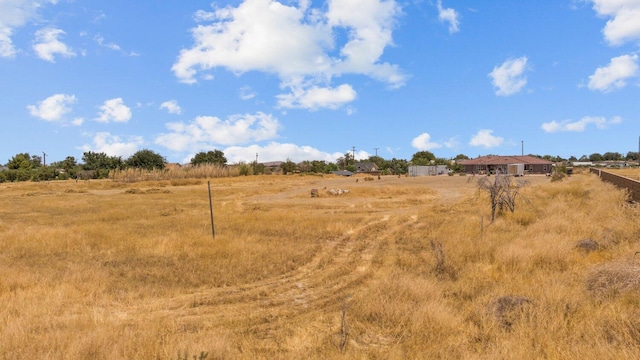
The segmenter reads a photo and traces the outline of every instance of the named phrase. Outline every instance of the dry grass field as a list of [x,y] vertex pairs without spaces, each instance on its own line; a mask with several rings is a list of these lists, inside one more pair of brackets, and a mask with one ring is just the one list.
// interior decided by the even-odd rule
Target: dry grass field
[[[125,183],[113,181],[26,183],[0,184],[0,359],[198,359],[404,359],[634,359],[640,355],[640,254],[640,208],[627,202],[623,192],[585,172],[554,183],[544,176],[530,176],[513,213],[502,214],[491,224],[488,195],[477,190],[474,177],[384,177],[370,181],[324,176],[253,176],[211,180],[216,237],[212,239],[206,179]],[[349,193],[338,196],[328,195],[329,189],[349,189]],[[311,198],[310,189],[319,189],[319,197]]]

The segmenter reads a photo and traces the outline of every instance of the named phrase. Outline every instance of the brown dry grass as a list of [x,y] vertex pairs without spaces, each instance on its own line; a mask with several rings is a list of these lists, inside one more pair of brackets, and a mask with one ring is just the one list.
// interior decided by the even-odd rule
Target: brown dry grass
[[[633,256],[640,240],[639,210],[625,201],[624,193],[588,174],[579,174],[551,184],[549,178],[531,176],[513,214],[504,214],[489,224],[489,201],[468,177],[385,178],[364,182],[349,178],[302,176],[267,176],[211,179],[217,237],[211,237],[206,179],[127,183],[108,181],[0,184],[0,358],[77,359],[170,359],[186,352],[191,356],[206,350],[210,359],[336,358],[585,359],[635,358],[640,351],[639,273]],[[575,246],[587,238],[599,243],[597,250],[586,252]],[[327,196],[325,188],[350,189],[348,195]],[[310,189],[319,189],[320,197],[311,199]]]

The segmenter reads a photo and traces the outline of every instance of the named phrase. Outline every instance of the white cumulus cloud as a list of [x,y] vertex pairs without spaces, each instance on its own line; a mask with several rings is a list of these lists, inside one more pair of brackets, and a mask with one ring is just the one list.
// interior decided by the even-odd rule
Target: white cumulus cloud
[[431,142],[431,138],[430,134],[426,133],[422,133],[413,139],[411,143],[414,148],[421,151],[434,149],[441,148],[443,145],[435,142]]
[[94,136],[92,144],[85,144],[79,148],[84,152],[92,151],[93,152],[103,152],[110,156],[119,156],[125,158],[127,158],[137,152],[144,143],[143,138],[139,136],[131,136],[124,139],[119,136],[111,134],[107,132],[99,132]]
[[328,153],[309,146],[301,146],[289,143],[283,143],[271,142],[264,146],[256,145],[252,145],[244,147],[238,146],[231,146],[224,149],[223,152],[230,163],[247,162],[254,161],[257,153],[259,162],[284,161],[288,159],[295,162],[300,162],[306,160],[318,160],[322,161],[333,162],[344,154],[338,152],[332,153]]
[[317,110],[321,108],[337,109],[343,105],[353,101],[356,97],[356,92],[349,84],[344,84],[334,88],[321,87],[313,86],[307,89],[296,87],[292,88],[292,93],[278,95],[278,106],[282,108],[302,108],[312,110]]
[[66,33],[63,30],[54,28],[46,28],[37,31],[35,34],[36,39],[33,48],[39,58],[51,62],[55,62],[54,55],[59,55],[68,58],[76,56],[75,52],[57,38]]
[[11,28],[4,26],[0,23],[0,57],[9,58],[15,56],[16,51],[13,45],[11,38],[13,31]]
[[170,100],[164,102],[160,105],[160,109],[166,109],[168,113],[177,115],[181,114],[182,110],[176,100]]
[[199,116],[189,123],[181,122],[167,123],[166,127],[170,132],[156,136],[155,143],[174,151],[197,151],[201,149],[215,147],[219,145],[237,145],[268,140],[276,138],[281,125],[272,115],[259,112],[255,114],[234,115],[224,120],[211,116]]
[[449,23],[449,32],[453,34],[459,31],[459,13],[455,9],[451,8],[444,8],[442,5],[442,0],[437,1],[438,16],[440,21]]
[[[303,107],[307,104],[313,108],[327,107],[332,108],[346,99],[343,95],[339,101],[298,101],[297,93],[308,94],[320,89],[332,89],[331,78],[347,74],[357,74],[367,76],[386,83],[392,88],[402,86],[407,78],[396,65],[381,62],[380,59],[385,49],[393,44],[392,32],[401,10],[394,0],[369,0],[349,1],[331,0],[322,8],[310,8],[310,2],[302,1],[296,6],[272,0],[245,0],[236,7],[230,6],[210,12],[198,11],[195,17],[200,24],[191,30],[194,42],[192,47],[181,51],[172,69],[178,80],[187,83],[195,83],[200,78],[206,78],[208,70],[221,67],[238,74],[250,71],[260,71],[277,75],[281,81],[281,87],[289,89],[291,94],[285,94],[281,106],[290,104],[294,107]],[[337,31],[343,31],[348,35],[342,44],[333,35]]]
[[503,96],[507,96],[512,95],[518,92],[526,85],[527,80],[523,73],[527,70],[527,64],[528,60],[526,56],[514,59],[509,59],[499,66],[494,67],[493,71],[488,75],[492,78],[492,82],[496,90],[496,95]]
[[105,101],[104,104],[100,107],[100,111],[95,121],[106,123],[111,122],[127,122],[131,119],[132,115],[130,108],[124,104],[123,98],[115,98]]
[[59,0],[0,0],[0,57],[14,57],[17,52],[11,38],[15,29],[22,27],[31,21],[37,18],[39,14],[38,10],[47,4],[56,4]]
[[606,66],[597,68],[595,73],[589,77],[588,89],[597,90],[607,92],[624,87],[626,84],[626,80],[638,76],[638,54],[633,55],[624,55],[617,57],[611,59],[610,63]]
[[500,146],[504,141],[503,137],[493,136],[493,130],[486,129],[482,129],[474,135],[468,145],[475,146],[481,146],[485,148],[490,148]]
[[609,18],[603,30],[603,34],[608,43],[615,46],[620,45],[628,41],[635,40],[640,40],[640,1],[636,0],[592,0],[594,9],[598,15]]
[[64,119],[64,115],[72,111],[71,105],[72,105],[78,101],[74,95],[62,94],[55,94],[37,103],[37,105],[28,105],[27,108],[32,116],[34,116],[46,121],[53,122],[58,122]]
[[577,121],[566,120],[558,121],[552,121],[547,123],[543,123],[541,127],[546,133],[565,132],[583,132],[589,124],[593,124],[599,129],[605,129],[612,125],[618,124],[622,122],[622,118],[618,116],[613,117],[609,119],[602,117],[587,116]]

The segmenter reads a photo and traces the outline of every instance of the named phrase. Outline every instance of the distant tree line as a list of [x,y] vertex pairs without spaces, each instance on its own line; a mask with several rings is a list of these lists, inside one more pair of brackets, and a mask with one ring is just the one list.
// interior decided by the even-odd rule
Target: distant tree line
[[[147,170],[163,170],[167,164],[166,158],[151,150],[145,149],[138,151],[126,159],[118,156],[110,156],[103,152],[84,152],[80,163],[72,156],[67,156],[64,160],[45,164],[40,156],[20,152],[7,161],[4,171],[0,171],[0,182],[27,181],[38,181],[58,179],[63,180],[67,179],[108,178],[110,171],[132,168]],[[382,174],[397,175],[407,174],[410,165],[424,166],[429,165],[445,165],[454,172],[463,171],[463,167],[458,164],[458,160],[469,159],[466,155],[460,154],[451,159],[439,158],[429,151],[420,151],[413,154],[411,160],[393,158],[388,160],[378,156],[371,156],[367,159],[359,160],[375,163]],[[347,152],[334,162],[315,160],[309,160],[296,163],[288,159],[280,164],[279,170],[284,174],[297,173],[315,173],[326,174],[339,170],[356,171],[356,160],[351,152]],[[573,156],[566,159],[559,156],[543,155],[531,155],[558,163],[577,161],[593,162],[606,161],[638,161],[638,152],[628,152],[625,156],[616,152],[607,152],[603,154],[594,153],[588,156],[583,154],[579,159]],[[223,151],[217,150],[199,152],[189,161],[192,166],[206,165],[227,166],[227,160]],[[263,174],[268,173],[272,170],[263,164],[254,163],[239,163],[240,175]]]

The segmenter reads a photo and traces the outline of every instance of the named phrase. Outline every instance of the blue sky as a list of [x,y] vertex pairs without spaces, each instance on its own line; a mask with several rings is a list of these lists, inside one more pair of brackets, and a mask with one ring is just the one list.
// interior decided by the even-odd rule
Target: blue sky
[[0,0],[0,163],[6,163],[15,153],[47,154],[48,163],[73,156],[80,160],[86,150],[126,158],[139,149],[152,149],[171,162],[187,162],[196,152],[220,149],[231,162],[280,160],[334,160],[355,147],[357,160],[376,154],[382,157],[408,159],[417,151],[426,150],[446,159],[461,153],[471,157],[489,154],[514,155],[526,153],[581,157],[593,153],[637,151],[640,132],[640,75],[638,54],[640,41],[640,0],[540,0],[536,1],[388,0],[271,1],[267,0],[223,1],[165,1]]

